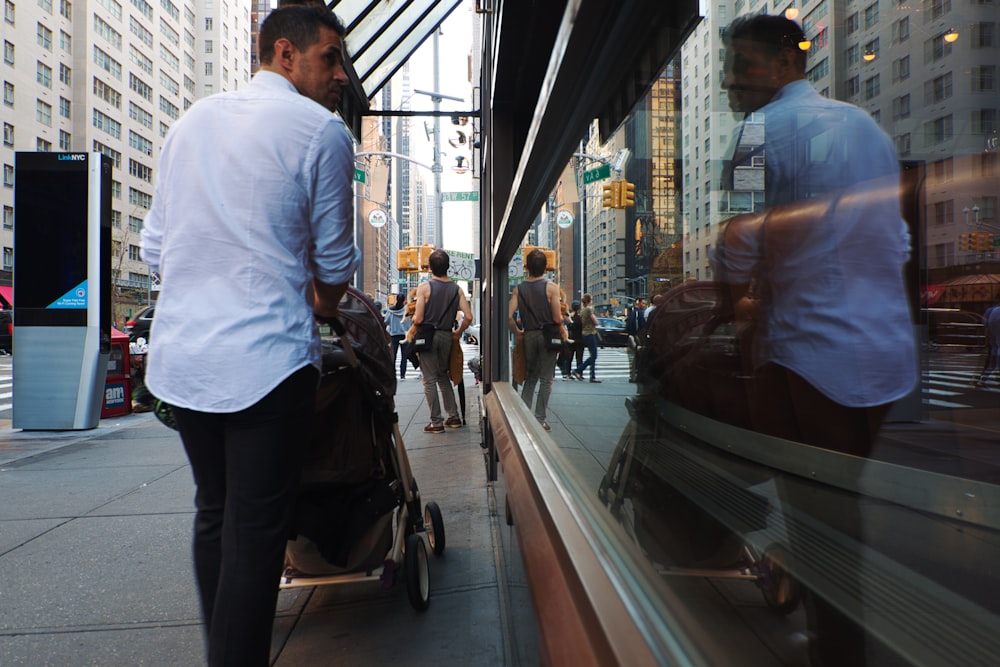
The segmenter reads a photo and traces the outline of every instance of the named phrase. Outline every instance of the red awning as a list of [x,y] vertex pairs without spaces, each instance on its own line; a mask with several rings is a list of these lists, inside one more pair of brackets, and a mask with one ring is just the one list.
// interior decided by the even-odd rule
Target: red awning
[[10,286],[0,286],[0,305],[2,305],[3,309],[9,309],[13,307],[13,288]]

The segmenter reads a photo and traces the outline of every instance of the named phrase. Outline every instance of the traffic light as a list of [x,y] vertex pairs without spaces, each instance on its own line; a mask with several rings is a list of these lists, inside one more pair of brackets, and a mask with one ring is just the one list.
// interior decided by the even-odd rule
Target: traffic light
[[435,247],[429,244],[425,244],[416,248],[418,253],[419,269],[422,271],[430,271],[429,262],[429,256],[435,249]]
[[958,248],[960,252],[965,252],[974,251],[973,234],[968,232],[960,235]]
[[621,193],[620,196],[620,208],[626,208],[634,206],[635,202],[634,198],[635,192],[635,184],[627,181],[626,179],[620,182]]
[[397,251],[397,267],[399,271],[418,271],[420,267],[419,264],[419,256],[416,248],[405,248]]
[[[547,248],[530,245],[525,244],[522,249],[522,256],[525,260],[529,254],[536,249],[542,251],[546,258],[546,271],[553,271],[557,270],[556,252]],[[526,263],[524,267],[524,272],[527,273],[528,271]]]
[[610,183],[603,186],[602,202],[602,206],[606,208],[618,208],[619,206],[621,193],[621,181],[617,180],[612,180]]
[[543,251],[546,257],[546,271],[557,271],[557,265],[556,254],[555,250],[543,249]]
[[992,252],[993,250],[994,235],[986,232],[977,233],[976,246],[976,250],[979,252]]

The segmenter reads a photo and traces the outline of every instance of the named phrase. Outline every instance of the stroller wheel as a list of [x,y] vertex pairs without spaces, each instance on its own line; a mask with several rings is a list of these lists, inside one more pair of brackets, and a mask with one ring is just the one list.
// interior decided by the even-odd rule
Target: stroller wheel
[[788,572],[785,566],[787,559],[783,549],[779,545],[775,544],[768,547],[757,563],[757,567],[760,577],[758,582],[767,605],[778,614],[787,615],[796,609],[801,599],[801,593],[799,585]]
[[444,552],[446,542],[445,535],[445,530],[441,510],[435,501],[430,501],[425,505],[424,516],[424,524],[430,545],[434,555],[439,556]]
[[425,543],[418,534],[414,533],[407,536],[405,544],[404,565],[407,591],[410,603],[418,611],[425,611],[429,605],[429,575],[427,554]]

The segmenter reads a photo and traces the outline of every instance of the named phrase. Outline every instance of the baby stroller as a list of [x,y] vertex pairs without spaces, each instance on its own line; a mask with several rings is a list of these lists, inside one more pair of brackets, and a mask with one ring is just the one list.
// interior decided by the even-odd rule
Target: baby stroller
[[[783,547],[775,542],[760,551],[740,537],[766,526],[772,510],[767,499],[749,488],[747,481],[714,476],[693,446],[671,434],[658,413],[658,404],[665,400],[714,419],[743,427],[750,421],[744,395],[749,381],[746,367],[749,333],[733,324],[724,285],[710,282],[689,282],[666,293],[639,338],[636,361],[639,389],[637,397],[626,401],[630,419],[620,437],[598,490],[599,498],[653,560],[663,576],[688,576],[748,580],[759,588],[768,606],[779,614],[789,614],[798,607],[802,591],[785,569],[786,555]],[[709,487],[731,504],[717,514],[706,510],[699,498],[710,497]]]
[[350,287],[339,305],[339,320],[330,323],[335,335],[323,338],[323,367],[314,419],[314,427],[293,519],[293,537],[286,547],[286,567],[279,584],[284,588],[379,580],[386,590],[403,578],[412,607],[423,612],[429,605],[428,549],[438,556],[445,550],[445,533],[439,505],[428,501],[421,512],[421,499],[403,443],[394,406],[395,373],[383,322],[370,299]]

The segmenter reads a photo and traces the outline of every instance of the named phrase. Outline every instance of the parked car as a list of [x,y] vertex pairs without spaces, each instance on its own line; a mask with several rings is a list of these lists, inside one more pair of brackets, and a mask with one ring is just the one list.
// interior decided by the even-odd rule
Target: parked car
[[151,325],[156,307],[151,305],[142,310],[133,319],[126,321],[126,331],[129,335],[130,341],[135,341],[140,337],[144,338],[149,342]]
[[9,310],[0,310],[0,353],[12,354],[13,350],[13,313]]
[[986,327],[982,316],[974,312],[950,308],[926,308],[921,311],[922,318],[927,326],[927,343],[931,349],[943,349],[974,350],[983,348],[986,343]]
[[598,317],[598,322],[596,328],[600,341],[600,347],[627,347],[629,343],[629,337],[627,333],[624,321],[614,318]]

